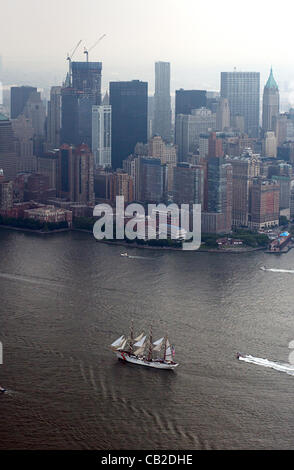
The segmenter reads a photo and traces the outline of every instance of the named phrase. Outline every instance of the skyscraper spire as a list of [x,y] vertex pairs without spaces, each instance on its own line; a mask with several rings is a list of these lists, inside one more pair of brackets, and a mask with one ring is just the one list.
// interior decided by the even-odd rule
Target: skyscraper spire
[[265,86],[265,88],[269,89],[273,89],[278,90],[278,86],[275,80],[273,74],[272,67],[271,65],[270,73],[269,77]]

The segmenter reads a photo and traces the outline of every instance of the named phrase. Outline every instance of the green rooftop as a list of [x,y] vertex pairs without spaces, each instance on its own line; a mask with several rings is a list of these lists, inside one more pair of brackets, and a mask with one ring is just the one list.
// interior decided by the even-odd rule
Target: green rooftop
[[278,86],[273,76],[272,67],[271,68],[270,73],[267,83],[266,82],[265,88],[270,89],[274,89],[278,90]]

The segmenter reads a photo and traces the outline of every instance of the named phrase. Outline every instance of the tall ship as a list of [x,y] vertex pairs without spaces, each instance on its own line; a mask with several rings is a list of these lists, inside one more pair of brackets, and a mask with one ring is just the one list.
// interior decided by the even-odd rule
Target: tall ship
[[150,330],[148,338],[143,332],[138,337],[134,337],[133,322],[131,324],[129,337],[121,336],[111,344],[111,348],[117,357],[118,359],[139,365],[161,369],[174,369],[179,365],[174,361],[175,349],[170,343],[167,335],[153,342],[152,331],[152,326],[150,326]]

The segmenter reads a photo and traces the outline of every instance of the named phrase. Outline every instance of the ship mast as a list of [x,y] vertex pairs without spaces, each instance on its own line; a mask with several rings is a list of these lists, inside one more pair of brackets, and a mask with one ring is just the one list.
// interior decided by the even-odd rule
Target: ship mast
[[151,361],[152,359],[153,344],[152,341],[152,323],[150,326],[149,343],[149,348],[148,357],[148,361]]
[[168,337],[167,339],[167,334],[165,335],[164,348],[164,355],[163,359],[165,362],[166,358],[166,353],[167,345],[167,341]]
[[130,337],[129,350],[130,354],[133,354],[133,350],[134,338],[133,321],[132,319],[131,321],[130,333]]

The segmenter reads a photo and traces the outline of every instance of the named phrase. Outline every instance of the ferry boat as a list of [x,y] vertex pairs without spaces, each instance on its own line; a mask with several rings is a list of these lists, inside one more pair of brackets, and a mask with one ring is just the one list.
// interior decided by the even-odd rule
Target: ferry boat
[[[133,329],[133,321],[130,330],[130,337],[125,338],[124,334],[111,344],[111,348],[119,360],[135,364],[160,369],[174,369],[179,365],[174,361],[175,349],[170,343],[167,336],[161,338],[153,343],[152,334],[152,326],[150,326],[149,339],[146,341],[147,336],[142,333],[138,336],[134,338]],[[158,356],[161,350],[163,351],[162,357]]]

